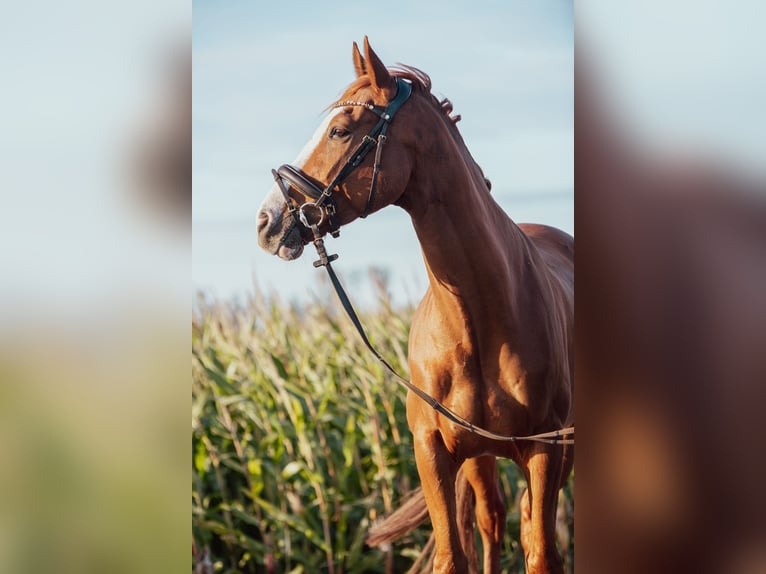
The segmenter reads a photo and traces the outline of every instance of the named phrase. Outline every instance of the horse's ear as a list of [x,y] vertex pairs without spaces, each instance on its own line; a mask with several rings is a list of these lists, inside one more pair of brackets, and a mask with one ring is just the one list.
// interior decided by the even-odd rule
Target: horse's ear
[[357,77],[367,74],[366,64],[356,42],[353,42],[353,60],[356,73]]
[[396,87],[396,82],[380,59],[370,46],[367,36],[364,37],[364,46],[367,72],[370,78],[373,89],[382,93],[389,99],[395,97]]

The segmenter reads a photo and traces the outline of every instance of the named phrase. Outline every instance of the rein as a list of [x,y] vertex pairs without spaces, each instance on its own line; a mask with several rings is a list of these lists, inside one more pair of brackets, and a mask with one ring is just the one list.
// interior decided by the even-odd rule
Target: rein
[[458,426],[474,434],[487,438],[499,441],[511,442],[524,441],[533,441],[550,444],[573,445],[574,439],[574,426],[562,429],[526,436],[511,436],[494,433],[475,425],[457,414],[421,389],[414,385],[407,379],[397,372],[390,364],[371,344],[357,315],[331,264],[339,256],[335,255],[328,256],[320,233],[316,225],[311,227],[314,238],[313,242],[319,256],[318,260],[313,263],[314,267],[325,267],[341,304],[358,332],[365,345],[386,369],[406,388],[413,393],[446,418]]
[[[327,218],[331,235],[336,238],[340,233],[333,193],[336,188],[364,159],[374,145],[376,150],[371,187],[363,218],[367,216],[373,203],[383,146],[386,140],[386,131],[395,114],[411,94],[412,86],[401,78],[397,78],[398,91],[396,97],[384,108],[361,102],[347,101],[339,102],[332,107],[353,106],[363,107],[379,115],[380,120],[354,151],[331,183],[323,191],[298,168],[287,164],[271,171],[286,201],[288,210],[299,223],[311,230],[319,259],[313,263],[314,267],[325,267],[340,302],[356,329],[365,345],[384,367],[406,388],[454,424],[472,433],[489,439],[507,442],[532,441],[549,444],[574,445],[574,426],[527,436],[511,436],[494,433],[474,424],[460,416],[398,373],[382,355],[372,345],[331,263],[338,258],[338,254],[328,255],[318,226]],[[289,196],[289,189],[284,180],[315,201],[308,201],[299,206]]]

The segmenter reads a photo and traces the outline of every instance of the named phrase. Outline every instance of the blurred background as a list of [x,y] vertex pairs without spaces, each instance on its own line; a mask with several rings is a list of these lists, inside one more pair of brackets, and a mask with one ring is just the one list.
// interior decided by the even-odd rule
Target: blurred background
[[1,572],[166,572],[189,565],[188,472],[189,369],[188,346],[191,185],[191,6],[185,1],[99,3],[85,0],[63,3],[35,1],[5,5],[0,23],[0,198],[0,558]]
[[[547,223],[573,233],[573,110],[574,34],[571,2],[493,2],[481,7],[464,3],[390,1],[383,10],[370,6],[352,10],[344,3],[199,2],[194,3],[195,24],[193,40],[194,78],[193,123],[194,164],[193,245],[193,287],[223,298],[241,297],[257,288],[269,293],[277,289],[286,300],[305,302],[322,289],[323,272],[310,266],[311,254],[296,262],[284,262],[258,248],[254,222],[259,205],[273,184],[271,169],[292,162],[322,120],[325,110],[355,77],[351,57],[352,41],[361,43],[365,34],[385,64],[406,63],[430,74],[435,95],[449,98],[462,118],[458,126],[473,155],[493,184],[492,194],[514,220]],[[367,273],[372,266],[386,276],[394,303],[416,303],[428,286],[419,248],[408,214],[391,206],[371,218],[351,224],[327,248],[341,255],[336,267],[352,290],[354,300],[369,305],[375,301],[374,286]]]
[[766,468],[759,444],[764,439],[762,406],[766,400],[766,195],[766,109],[766,61],[760,23],[766,15],[762,2],[644,2],[632,5],[584,0],[576,4],[575,170],[577,247],[576,403],[578,412],[577,569],[588,573],[703,572],[757,573],[766,571],[766,497],[763,490]]

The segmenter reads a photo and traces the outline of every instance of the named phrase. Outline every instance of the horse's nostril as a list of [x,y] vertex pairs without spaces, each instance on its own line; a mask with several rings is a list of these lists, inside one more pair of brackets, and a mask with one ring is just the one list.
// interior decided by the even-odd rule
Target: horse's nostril
[[259,233],[265,229],[268,225],[271,219],[269,214],[266,210],[262,210],[258,213],[257,220],[257,230]]

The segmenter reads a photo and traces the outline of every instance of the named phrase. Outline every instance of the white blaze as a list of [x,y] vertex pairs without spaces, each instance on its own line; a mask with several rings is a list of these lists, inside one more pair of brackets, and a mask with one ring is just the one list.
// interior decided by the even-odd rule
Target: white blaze
[[[330,123],[335,116],[342,112],[342,108],[334,108],[327,116],[318,127],[309,141],[304,146],[296,158],[292,163],[293,167],[302,168],[305,163],[322,140],[327,129]],[[284,204],[284,199],[278,186],[275,182],[261,204],[259,211],[264,210],[268,211],[273,219],[277,218]]]

